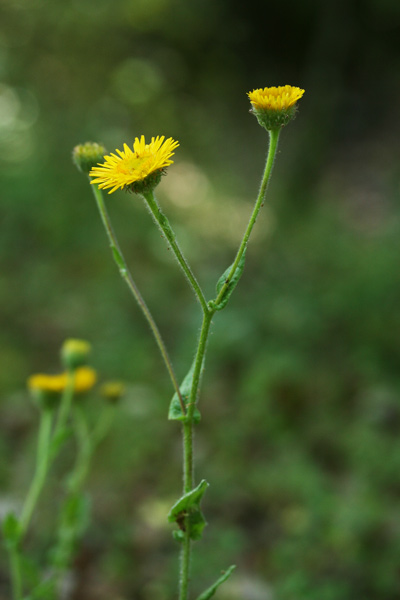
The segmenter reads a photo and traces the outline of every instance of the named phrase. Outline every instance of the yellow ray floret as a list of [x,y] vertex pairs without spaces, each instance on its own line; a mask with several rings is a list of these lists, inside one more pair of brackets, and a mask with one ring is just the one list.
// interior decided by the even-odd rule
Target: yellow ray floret
[[165,140],[164,136],[152,137],[150,143],[146,144],[143,134],[140,139],[136,137],[133,146],[133,150],[126,144],[124,144],[124,151],[116,150],[119,156],[112,154],[104,157],[105,163],[92,168],[89,175],[96,178],[91,181],[92,184],[98,184],[99,188],[104,189],[112,188],[108,193],[112,193],[119,189],[127,188],[135,182],[142,181],[150,175],[163,169],[173,163],[171,157],[174,153],[175,148],[179,146],[179,143],[171,138]]
[[298,100],[303,96],[305,90],[298,87],[288,85],[284,86],[260,88],[248,93],[248,96],[254,108],[260,110],[267,110],[280,111],[290,108],[295,105]]
[[[27,383],[28,387],[31,391],[41,391],[61,394],[67,386],[68,382],[68,374],[64,372],[56,375],[40,374],[33,375],[29,378]],[[95,370],[89,367],[82,367],[75,370],[74,385],[74,393],[83,393],[89,391],[95,384],[97,380],[97,375]]]

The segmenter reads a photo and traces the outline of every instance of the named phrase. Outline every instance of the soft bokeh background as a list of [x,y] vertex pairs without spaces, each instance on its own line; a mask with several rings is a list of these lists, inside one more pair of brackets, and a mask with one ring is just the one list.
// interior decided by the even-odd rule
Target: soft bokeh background
[[[400,3],[396,0],[269,2],[230,0],[68,0],[3,0],[0,9],[0,165],[1,173],[0,454],[1,510],[19,503],[30,479],[37,419],[24,387],[30,373],[59,369],[58,348],[67,336],[86,338],[94,344],[93,363],[103,378],[125,379],[129,388],[111,437],[99,451],[88,486],[93,498],[94,521],[81,547],[74,569],[74,600],[169,600],[175,597],[177,548],[164,518],[181,485],[179,428],[165,419],[172,388],[147,327],[113,264],[88,183],[70,162],[72,146],[87,140],[102,141],[110,151],[140,134],[172,136],[180,141],[175,162],[159,187],[158,199],[176,227],[180,242],[210,298],[218,277],[232,259],[256,194],[268,138],[248,111],[247,90],[268,85],[292,84],[306,88],[297,120],[284,130],[268,198],[248,249],[246,270],[228,309],[215,318],[201,400],[203,420],[197,434],[197,473],[212,484],[203,504],[209,525],[202,542],[196,545],[193,568],[195,592],[200,593],[228,564],[237,563],[238,571],[219,593],[220,600],[394,600],[400,598],[400,204],[399,200],[400,68]],[[190,364],[201,315],[192,294],[138,198],[120,192],[109,198],[108,207],[136,279],[158,321],[181,378]],[[29,546],[44,554],[54,523],[59,490],[55,481],[44,500]],[[5,555],[1,555],[1,598],[10,598]]]

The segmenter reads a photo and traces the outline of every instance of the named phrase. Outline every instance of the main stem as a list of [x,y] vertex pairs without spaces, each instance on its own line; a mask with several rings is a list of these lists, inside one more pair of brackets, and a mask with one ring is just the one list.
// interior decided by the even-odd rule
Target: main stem
[[199,284],[191,269],[178,244],[174,233],[167,218],[161,210],[152,191],[143,193],[143,196],[148,205],[151,212],[156,222],[164,234],[174,253],[192,288],[196,296],[202,307],[204,313],[208,312],[207,302]]
[[[196,354],[191,392],[187,408],[187,414],[183,426],[184,468],[184,493],[188,493],[194,486],[193,441],[193,418],[199,390],[202,370],[211,323],[215,310],[206,304],[203,308],[203,321]],[[253,211],[230,272],[213,305],[219,305],[234,275],[247,244],[252,230],[263,202],[271,173],[277,149],[280,129],[270,131],[270,143],[263,176],[258,196]],[[190,531],[187,523],[181,551],[180,566],[179,600],[187,600],[190,576],[191,544]],[[146,198],[148,204],[161,228],[160,218],[157,213],[158,207],[156,203],[152,206],[151,202],[154,198]],[[172,247],[172,242],[167,235],[167,228],[166,236]]]
[[97,186],[93,185],[92,187],[101,218],[106,231],[111,249],[116,263],[122,276],[143,313],[148,323],[153,334],[168,372],[175,391],[177,393],[183,414],[186,414],[186,410],[177,380],[165,345],[160,332],[156,323],[129,271],[113,229],[111,223],[103,198],[101,190]]
[[235,273],[246,246],[261,207],[262,207],[268,183],[270,178],[279,140],[280,129],[276,129],[269,131],[270,140],[268,153],[264,172],[260,187],[259,193],[250,219],[242,240],[237,253],[236,257],[229,274],[216,299],[215,303],[217,306],[222,299]]
[[[202,369],[210,328],[212,318],[215,311],[209,310],[204,314],[195,361],[195,365],[193,375],[193,381],[188,406],[187,417],[183,424],[184,471],[183,490],[184,494],[189,493],[194,486],[193,436],[193,417],[199,389]],[[185,533],[181,551],[180,566],[179,600],[187,600],[190,575],[191,547],[191,542],[189,524],[186,523]]]

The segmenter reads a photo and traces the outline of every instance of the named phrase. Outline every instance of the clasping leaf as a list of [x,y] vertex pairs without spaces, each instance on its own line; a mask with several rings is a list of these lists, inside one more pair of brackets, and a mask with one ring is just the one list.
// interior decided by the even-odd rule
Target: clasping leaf
[[[245,263],[246,248],[245,248],[239,262],[234,274],[227,286],[221,300],[218,304],[214,304],[215,310],[222,310],[226,305],[238,282],[243,272]],[[217,298],[224,285],[227,281],[231,271],[234,263],[227,268],[218,281],[216,286]]]
[[206,525],[205,519],[200,509],[200,502],[206,490],[209,486],[208,481],[202,480],[198,486],[183,496],[174,504],[169,513],[168,518],[168,522],[176,522],[181,530],[174,537],[179,540],[183,539],[183,534],[188,527],[191,540],[197,540],[201,538],[203,530]]
[[[194,360],[180,387],[180,391],[182,396],[185,407],[187,408],[191,394],[195,364],[195,360]],[[177,393],[175,393],[172,398],[169,408],[168,419],[171,420],[177,420],[184,421],[186,417],[182,412],[181,405]],[[200,422],[201,416],[199,410],[198,411],[197,406],[194,411],[193,418],[193,422],[196,423]]]

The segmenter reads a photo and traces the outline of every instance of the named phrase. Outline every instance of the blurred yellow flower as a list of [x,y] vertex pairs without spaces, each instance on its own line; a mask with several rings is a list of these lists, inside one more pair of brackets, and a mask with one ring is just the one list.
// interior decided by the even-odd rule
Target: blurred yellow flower
[[102,395],[108,400],[112,402],[116,402],[124,395],[125,391],[125,387],[123,383],[119,381],[109,381],[104,383],[101,387],[100,391]]
[[63,374],[54,375],[40,374],[34,374],[28,378],[27,383],[28,389],[32,391],[40,391],[56,393],[62,393],[65,387],[65,375]]
[[[48,392],[57,394],[61,394],[67,386],[68,380],[68,372],[56,375],[36,374],[29,377],[27,383],[28,389],[33,392],[37,391],[42,392]],[[95,384],[97,380],[97,375],[95,370],[89,367],[83,367],[76,369],[74,377],[74,393],[83,393],[89,391]]]
[[[78,368],[75,372],[74,391],[77,393],[84,393],[88,391],[96,384],[97,378],[97,374],[95,370],[90,367],[85,366]],[[68,376],[65,372],[64,376],[65,378],[65,385],[67,382]]]
[[255,109],[266,110],[273,110],[280,111],[294,106],[299,99],[303,96],[305,90],[298,87],[288,85],[284,86],[260,88],[247,93],[252,105]]
[[[92,184],[98,184],[99,188],[104,189],[111,188],[109,194],[114,192],[118,189],[132,189],[132,191],[141,191],[135,188],[135,182],[140,182],[154,175],[161,176],[163,169],[173,163],[171,157],[179,143],[171,138],[165,140],[164,136],[152,137],[150,143],[146,144],[143,134],[140,139],[136,137],[133,146],[133,150],[125,143],[123,151],[115,150],[120,155],[112,154],[104,157],[105,163],[92,168],[89,175],[96,178],[91,181]],[[159,183],[159,178],[155,183]]]

